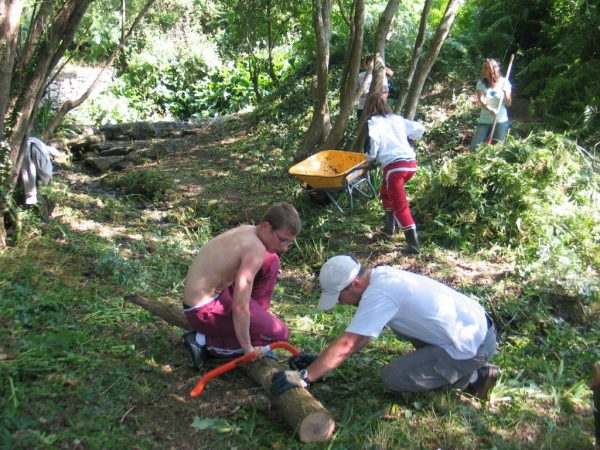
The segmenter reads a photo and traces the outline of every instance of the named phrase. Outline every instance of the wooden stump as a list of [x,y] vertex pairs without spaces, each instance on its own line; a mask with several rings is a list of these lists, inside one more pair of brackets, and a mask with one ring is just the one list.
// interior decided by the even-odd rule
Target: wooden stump
[[[336,426],[332,417],[319,401],[314,398],[307,389],[290,389],[279,396],[271,398],[272,403],[281,414],[281,418],[298,434],[300,441],[307,443],[314,442],[324,442],[330,439]],[[182,311],[160,302],[137,295],[125,296],[126,300],[143,308],[173,325],[186,330],[191,330]],[[275,361],[267,358],[262,358],[243,365],[239,366],[251,379],[261,386],[270,396],[271,382],[272,376],[283,369],[281,365]]]

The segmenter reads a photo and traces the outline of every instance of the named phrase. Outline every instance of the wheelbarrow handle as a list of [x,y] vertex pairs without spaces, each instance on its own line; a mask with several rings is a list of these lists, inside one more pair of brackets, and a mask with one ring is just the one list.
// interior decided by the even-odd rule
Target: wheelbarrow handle
[[346,173],[346,176],[356,171],[365,170],[369,171],[370,170],[376,167],[377,166],[371,163],[364,163],[366,164],[362,164],[353,168]]
[[[257,358],[257,351],[253,351],[232,360],[227,363],[208,372],[202,377],[194,389],[190,393],[190,397],[196,397],[201,394],[208,382],[212,379],[241,365],[254,360]],[[295,356],[299,354],[299,350],[298,350],[287,342],[278,342],[261,347],[263,353],[269,352],[271,350],[281,348],[288,350]]]

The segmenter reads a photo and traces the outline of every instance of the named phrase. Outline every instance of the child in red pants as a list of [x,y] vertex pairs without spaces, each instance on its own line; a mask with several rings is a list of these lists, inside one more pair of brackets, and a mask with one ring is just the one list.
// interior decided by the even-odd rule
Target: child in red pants
[[368,118],[367,133],[364,150],[368,161],[378,159],[383,171],[384,178],[381,186],[380,195],[385,213],[385,221],[384,232],[389,235],[393,235],[396,231],[395,226],[397,222],[404,233],[408,246],[407,251],[415,253],[419,251],[419,245],[415,223],[411,215],[405,191],[405,183],[411,179],[416,171],[417,166],[415,150],[409,144],[408,139],[415,140],[421,138],[425,130],[423,125],[394,114],[384,98],[378,97],[373,97],[368,100],[365,110]]

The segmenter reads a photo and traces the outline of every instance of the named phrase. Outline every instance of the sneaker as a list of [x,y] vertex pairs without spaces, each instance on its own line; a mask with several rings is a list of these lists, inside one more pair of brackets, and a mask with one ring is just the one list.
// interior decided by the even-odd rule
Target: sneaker
[[198,371],[205,367],[207,358],[207,351],[206,346],[201,346],[195,341],[196,332],[188,332],[184,337],[183,343],[188,350],[193,364],[194,369]]
[[477,380],[468,386],[467,391],[469,392],[481,400],[488,401],[489,394],[495,385],[497,381],[500,372],[497,366],[488,364],[478,369],[478,376]]

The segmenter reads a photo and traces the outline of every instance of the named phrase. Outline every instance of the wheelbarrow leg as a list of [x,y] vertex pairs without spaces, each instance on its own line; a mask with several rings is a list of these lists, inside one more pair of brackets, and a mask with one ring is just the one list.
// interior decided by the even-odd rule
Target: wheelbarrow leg
[[335,198],[329,191],[330,190],[323,190],[324,193],[332,202],[338,209],[342,214],[345,214],[345,212],[341,207]]
[[354,186],[348,185],[347,188],[348,193],[349,197],[350,205],[350,212],[352,215],[353,209],[353,192]]

